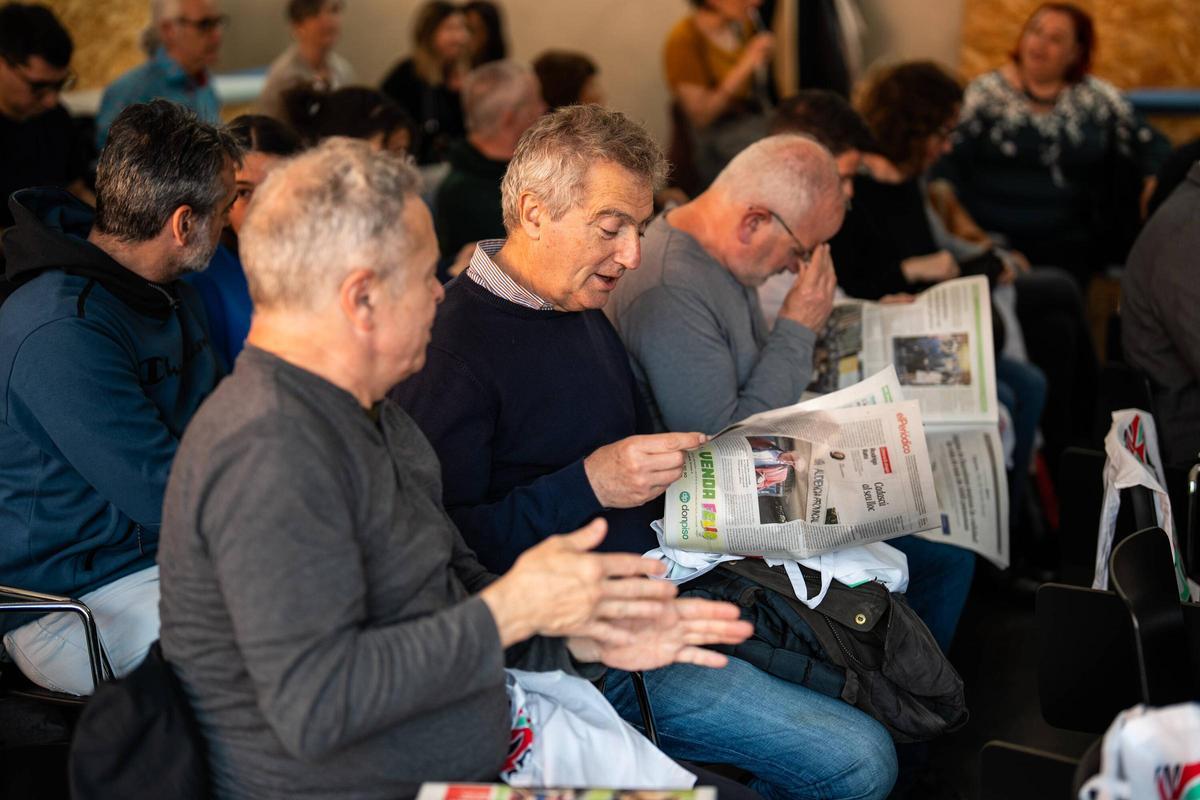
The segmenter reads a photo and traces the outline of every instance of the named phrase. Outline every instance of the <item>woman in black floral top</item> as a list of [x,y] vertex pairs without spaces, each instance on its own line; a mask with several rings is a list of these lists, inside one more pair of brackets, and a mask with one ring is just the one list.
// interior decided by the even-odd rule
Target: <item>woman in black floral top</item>
[[1143,180],[1153,175],[1170,150],[1165,138],[1140,119],[1116,87],[1089,74],[1095,37],[1092,19],[1070,3],[1045,3],[1028,19],[1009,63],[972,81],[967,87],[952,152],[939,165],[937,175],[951,181],[968,210],[985,229],[1006,235],[1013,247],[1025,253],[1034,264],[1055,264],[1069,269],[1083,284],[1097,268],[1122,261],[1137,226],[1137,200]]

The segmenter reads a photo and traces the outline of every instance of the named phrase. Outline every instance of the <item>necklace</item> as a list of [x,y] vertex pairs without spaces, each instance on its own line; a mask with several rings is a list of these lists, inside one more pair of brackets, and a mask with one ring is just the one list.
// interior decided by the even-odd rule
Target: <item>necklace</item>
[[1023,79],[1020,79],[1020,85],[1021,91],[1025,98],[1035,105],[1050,106],[1054,106],[1063,89],[1061,86],[1051,94],[1047,96],[1040,96],[1034,93],[1028,86]]

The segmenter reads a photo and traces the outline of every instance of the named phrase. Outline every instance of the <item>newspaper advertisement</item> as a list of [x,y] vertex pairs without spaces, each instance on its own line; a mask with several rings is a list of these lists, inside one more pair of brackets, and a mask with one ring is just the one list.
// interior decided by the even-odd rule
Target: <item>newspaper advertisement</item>
[[849,299],[836,304],[816,345],[814,378],[809,390],[824,394],[844,389],[893,364],[907,399],[920,401],[927,420],[943,422],[997,422],[996,385],[990,295],[986,276],[975,276],[943,282],[917,296],[913,303],[885,304]]
[[683,475],[667,491],[663,538],[666,545],[685,550],[802,560],[846,547],[939,528],[940,520],[919,402],[871,403],[868,390],[853,387],[839,400],[824,400],[825,405],[851,405],[843,408],[808,408],[797,406],[757,415],[723,431],[699,449],[686,453]]

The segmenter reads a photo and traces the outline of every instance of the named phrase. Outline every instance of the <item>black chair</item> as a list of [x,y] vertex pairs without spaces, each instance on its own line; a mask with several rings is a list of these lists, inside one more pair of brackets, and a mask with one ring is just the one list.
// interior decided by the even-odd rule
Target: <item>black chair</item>
[[[12,662],[0,664],[0,796],[28,798],[32,800],[56,800],[68,797],[66,762],[67,750],[80,714],[88,698],[47,690],[29,681]],[[111,678],[112,672],[100,643],[92,611],[84,604],[74,599],[33,592],[15,587],[0,586],[0,614],[17,615],[36,615],[55,612],[66,612],[78,615],[83,623],[94,685]]]
[[1182,556],[1186,574],[1194,580],[1200,581],[1200,464],[1196,464],[1187,472],[1186,485],[1185,526],[1178,538],[1183,551]]
[[1037,590],[1035,615],[1038,633],[1038,689],[1042,716],[1048,724],[1061,729],[1099,734],[1105,731],[1117,713],[1141,701],[1134,634],[1129,612],[1115,593],[1047,582]]
[[1200,697],[1200,693],[1187,640],[1183,609],[1180,602],[1170,541],[1159,527],[1142,530],[1126,538],[1115,546],[1110,557],[1110,574],[1115,591],[1127,607],[1132,618],[1142,699],[1148,704],[1157,706],[1181,702]]
[[1108,363],[1103,366],[1098,374],[1095,431],[1095,441],[1102,441],[1111,426],[1111,412],[1127,408],[1137,408],[1153,413],[1153,403],[1150,382],[1143,373],[1124,363]]
[[1103,476],[1105,452],[1077,447],[1067,447],[1060,458],[1057,484],[1060,510],[1059,544],[1060,548],[1060,575],[1062,582],[1080,586],[1090,586],[1094,572],[1097,535],[1103,496]]
[[980,800],[1066,800],[1070,797],[1077,761],[1064,756],[1007,742],[993,740],[985,744],[980,754]]

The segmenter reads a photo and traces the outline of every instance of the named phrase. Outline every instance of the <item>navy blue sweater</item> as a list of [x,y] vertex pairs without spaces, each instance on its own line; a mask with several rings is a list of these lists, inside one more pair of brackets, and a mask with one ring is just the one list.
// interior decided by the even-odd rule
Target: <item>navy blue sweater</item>
[[442,466],[445,506],[466,540],[489,570],[506,571],[521,553],[549,535],[573,531],[601,513],[609,522],[609,532],[600,549],[641,553],[657,545],[648,523],[661,515],[661,499],[636,509],[604,510],[586,478],[582,460],[599,447],[637,433],[651,433],[651,423],[637,392],[622,342],[601,311],[567,312],[533,310],[496,297],[464,275],[447,285],[446,298],[438,312],[425,368],[392,391],[392,396],[408,411],[434,446]]

